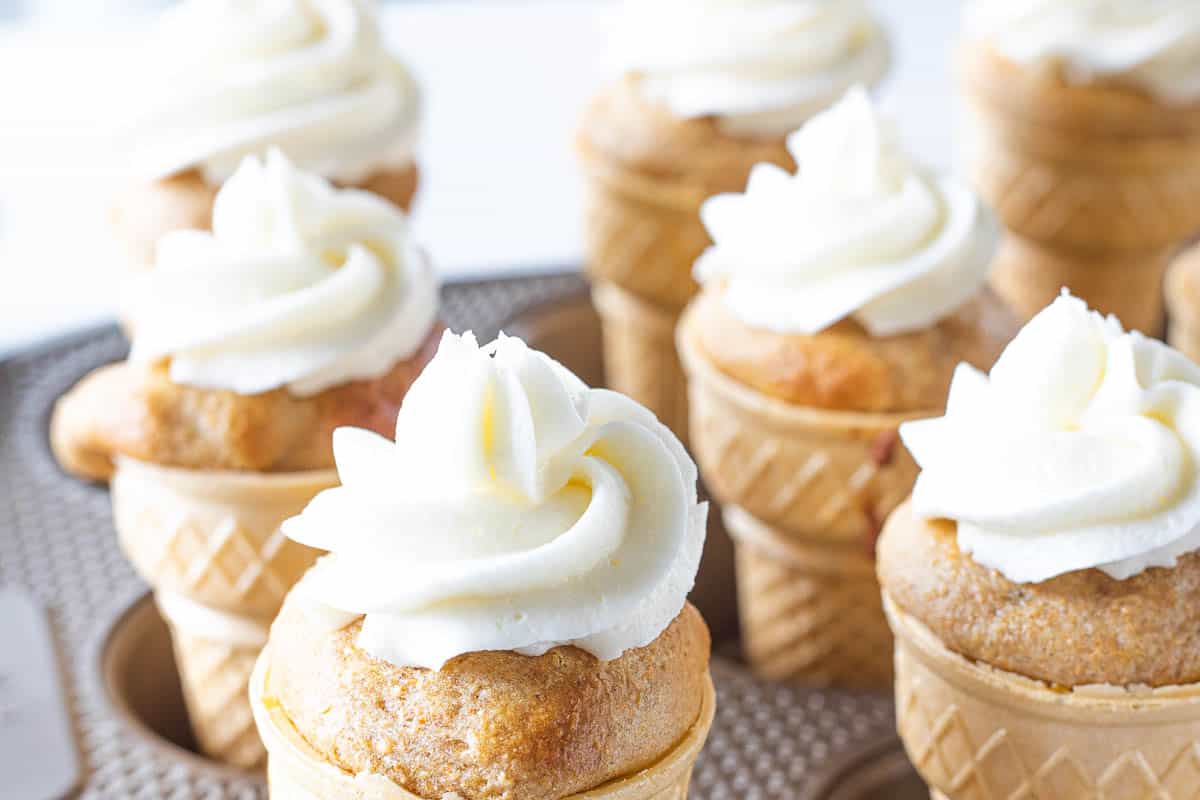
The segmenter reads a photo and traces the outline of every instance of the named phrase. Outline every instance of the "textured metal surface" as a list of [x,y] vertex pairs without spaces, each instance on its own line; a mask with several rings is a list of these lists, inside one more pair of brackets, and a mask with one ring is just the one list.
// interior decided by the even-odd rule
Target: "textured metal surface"
[[[219,767],[156,740],[149,730],[121,713],[102,676],[104,646],[114,625],[125,618],[147,590],[117,549],[106,488],[67,478],[52,460],[46,441],[47,424],[53,401],[90,369],[124,355],[125,345],[116,328],[104,328],[69,337],[0,363],[0,583],[24,586],[47,608],[64,666],[66,690],[85,775],[78,796],[88,798],[265,798],[260,778]],[[880,694],[854,695],[759,683],[733,662],[719,657],[713,662],[718,691],[718,716],[694,777],[692,797],[707,800],[815,799],[858,758],[887,738],[893,723],[890,702]],[[445,290],[443,317],[454,330],[473,329],[484,340],[528,309],[545,309],[585,292],[581,279],[573,275],[551,275],[534,278],[501,279],[452,285]]]

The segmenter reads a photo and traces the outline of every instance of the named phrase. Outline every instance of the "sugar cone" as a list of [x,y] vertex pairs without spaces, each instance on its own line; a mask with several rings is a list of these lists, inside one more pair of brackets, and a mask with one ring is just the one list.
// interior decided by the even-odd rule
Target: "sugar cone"
[[[383,777],[369,774],[353,775],[328,762],[300,736],[282,708],[271,696],[269,685],[269,646],[260,657],[250,684],[250,701],[259,732],[268,752],[268,783],[271,796],[277,798],[320,798],[324,800],[424,800]],[[710,679],[707,684],[698,720],[679,743],[657,763],[628,777],[610,782],[598,788],[570,796],[563,800],[686,800],[691,772],[711,726],[715,709],[715,693]]]
[[993,288],[1020,317],[1027,319],[1039,312],[1066,288],[1098,311],[1116,315],[1126,327],[1155,337],[1162,333],[1165,313],[1163,285],[1172,250],[1166,247],[1151,251],[1081,251],[1051,247],[1012,234],[1006,237],[993,264],[991,279]]
[[1193,247],[1180,255],[1169,268],[1166,280],[1166,299],[1169,317],[1167,338],[1170,345],[1178,349],[1194,361],[1200,362],[1200,247]]
[[892,685],[892,638],[880,606],[873,551],[858,545],[816,540],[803,540],[768,527],[736,506],[726,506],[723,512],[726,527],[735,543],[743,653],[756,675],[771,680],[799,680],[812,685],[833,685],[852,688],[882,688]]
[[1102,798],[1149,798],[1179,800],[1200,796],[1200,764],[1195,753],[1200,736],[1200,684],[1157,689],[1093,686],[1064,690],[968,660],[946,648],[928,628],[902,611],[885,595],[883,605],[897,641],[895,654],[897,726],[910,759],[935,794],[953,800],[978,800],[1019,797],[1028,800],[1098,800]]
[[1108,85],[1069,85],[1051,71],[1019,66],[979,43],[969,43],[961,54],[963,82],[970,113],[970,172],[975,183],[1009,229],[1027,238],[1067,248],[1090,250],[1152,250],[1176,244],[1200,230],[1200,107],[1161,103],[1147,94]]
[[608,385],[647,407],[683,441],[687,439],[688,416],[686,383],[675,348],[675,328],[679,314],[655,306],[614,284],[598,283],[593,287],[593,300],[602,322],[605,371]]
[[266,642],[268,629],[266,622],[212,611],[178,596],[165,593],[156,596],[160,610],[168,624],[191,727],[200,750],[214,759],[246,769],[259,769],[266,765],[266,752],[256,731],[247,693],[250,678],[257,656]]
[[885,414],[831,411],[790,405],[744,386],[713,367],[686,333],[686,320],[679,328],[678,345],[689,387],[691,445],[711,492],[723,503],[740,506],[753,517],[792,536],[861,545],[873,543],[883,521],[908,494],[917,475],[917,466],[900,442],[896,431],[901,423],[937,413]]
[[[336,470],[325,470],[277,475],[168,468],[121,458],[111,483],[114,517],[121,547],[141,576],[150,583],[172,631],[174,648],[191,720],[200,748],[208,755],[244,767],[261,763],[262,750],[254,741],[245,687],[255,658],[265,639],[265,629],[278,611],[287,592],[314,561],[318,552],[285,539],[279,529],[284,520],[300,512],[316,493],[337,483]],[[248,628],[263,631],[257,640],[243,632]]]
[[284,520],[299,513],[314,495],[338,483],[336,471],[326,470],[281,474],[191,470],[165,467],[119,458],[111,486],[115,522],[122,548],[141,576],[158,591],[169,591],[216,610],[267,620],[273,618],[290,588],[315,560],[317,552],[286,539],[278,529]]
[[659,181],[618,167],[605,161],[588,149],[583,147],[581,154],[586,180],[585,211],[585,247],[589,272],[594,280],[618,285],[651,303],[666,308],[681,309],[698,289],[692,275],[692,265],[712,242],[699,217],[700,207],[711,193],[703,184]]

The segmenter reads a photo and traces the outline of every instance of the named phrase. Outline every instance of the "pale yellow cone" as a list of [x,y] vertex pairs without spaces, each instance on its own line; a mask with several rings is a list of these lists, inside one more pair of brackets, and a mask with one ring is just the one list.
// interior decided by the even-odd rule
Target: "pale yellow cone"
[[740,506],[755,518],[792,536],[854,544],[871,543],[890,512],[908,495],[919,470],[898,438],[897,429],[905,421],[936,415],[936,411],[908,414],[883,414],[821,410],[790,405],[738,383],[712,366],[680,327],[678,348],[688,381],[690,408],[690,442],[708,487],[722,503]]
[[[268,752],[268,784],[271,797],[280,800],[424,800],[383,777],[369,774],[352,775],[328,762],[308,745],[295,729],[284,711],[271,696],[269,688],[269,647],[260,657],[251,681],[250,700],[259,732]],[[715,707],[715,693],[709,680],[698,720],[675,748],[657,763],[635,774],[589,791],[572,795],[564,800],[686,800],[692,770],[712,723]]]
[[686,381],[675,348],[675,328],[679,313],[660,308],[613,284],[597,283],[593,289],[593,300],[602,324],[605,372],[608,386],[632,398],[649,409],[683,441],[687,442],[688,416]]
[[743,653],[756,675],[771,680],[798,680],[811,685],[833,685],[852,688],[886,688],[892,682],[892,638],[880,605],[873,550],[862,545],[803,539],[782,533],[758,521],[736,506],[724,507],[724,523],[735,543]]
[[266,762],[266,753],[255,727],[248,694],[249,680],[259,653],[266,642],[268,630],[267,622],[212,611],[179,597],[164,593],[156,597],[161,612],[168,625],[191,728],[200,751],[217,760],[246,769],[262,769]]
[[1168,313],[1168,343],[1195,361],[1200,362],[1200,247],[1193,247],[1181,253],[1173,262],[1168,270],[1166,281],[1166,298]]
[[1200,230],[1200,108],[1159,102],[1148,95],[1111,86],[1068,84],[1044,69],[1017,65],[980,43],[969,43],[961,55],[964,91],[971,111],[969,131],[970,171],[975,184],[1009,229],[1025,237],[1067,248],[1090,250],[1151,250],[1177,244]]
[[[164,611],[182,604],[163,601],[175,597],[192,609],[187,618],[222,617],[231,622],[197,634],[194,625],[183,625],[166,612],[191,720],[200,747],[207,755],[243,767],[262,763],[261,745],[256,745],[246,698],[247,680],[267,628],[292,586],[315,560],[319,552],[287,540],[280,531],[281,522],[299,513],[319,491],[337,485],[337,471],[323,470],[279,475],[169,468],[121,458],[110,484],[114,517],[121,548],[144,579],[151,585]],[[239,626],[258,627],[265,633],[256,643],[252,637],[228,638],[222,628]]]
[[1160,336],[1164,326],[1164,279],[1173,249],[1168,248],[1146,251],[1120,251],[1098,252],[1053,248],[1010,233],[1004,240],[993,263],[991,281],[994,290],[1022,319],[1027,320],[1047,306],[1066,288],[1102,313],[1116,315],[1127,329],[1137,330],[1150,336]]
[[172,592],[211,608],[242,616],[271,619],[277,613],[287,592],[314,561],[318,552],[286,539],[280,530],[281,522],[299,513],[318,492],[338,484],[335,469],[279,474],[169,468],[121,458],[110,484],[114,517],[121,547],[141,576],[157,590]]
[[897,641],[895,654],[897,726],[909,757],[925,781],[948,800],[992,800],[996,798],[1021,798],[1025,800],[1099,800],[1103,798],[1154,798],[1158,800],[1191,800],[1200,795],[1200,758],[1196,755],[1200,734],[1200,684],[1150,690],[1103,686],[1079,687],[1070,692],[968,660],[946,648],[928,628],[898,609],[886,595],[883,604]]

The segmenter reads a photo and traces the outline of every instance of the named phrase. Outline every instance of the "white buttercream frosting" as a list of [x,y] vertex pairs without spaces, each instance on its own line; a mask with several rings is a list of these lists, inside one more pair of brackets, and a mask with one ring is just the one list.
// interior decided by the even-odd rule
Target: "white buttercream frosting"
[[707,505],[697,502],[697,469],[677,439],[645,409],[621,394],[587,387],[562,366],[516,339],[504,337],[481,349],[472,336],[445,334],[437,354],[406,395],[398,418],[395,442],[363,430],[344,428],[334,432],[334,453],[342,485],[317,496],[302,514],[283,524],[286,536],[328,552],[296,588],[315,619],[335,628],[364,617],[357,643],[370,654],[402,666],[438,668],[458,654],[504,649],[535,655],[561,644],[575,645],[606,661],[655,640],[680,612],[694,581],[705,535]]
[[876,84],[887,71],[890,53],[887,37],[862,0],[627,0],[617,37],[621,65],[639,78],[640,89],[647,98],[664,104],[679,117],[717,116],[729,133],[779,137],[793,130],[856,84]]
[[216,184],[230,175],[244,157],[277,145],[299,166],[333,179],[356,182],[379,167],[411,164],[419,111],[417,86],[404,66],[389,53],[381,35],[373,0],[185,0],[165,13],[150,35],[147,52],[138,59],[147,86],[139,95],[139,110],[135,113],[134,168],[151,179],[198,167]]
[[1008,57],[1025,64],[1062,64],[1067,80],[1084,83],[1100,78],[1124,79],[1170,102],[1190,102],[1200,99],[1200,4],[1193,0],[972,0],[966,12],[966,30],[969,37],[988,42]]
[[832,108],[820,114],[789,139],[788,146],[800,167],[795,176],[769,163],[755,166],[744,194],[719,195],[706,201],[701,216],[714,242],[695,264],[695,276],[700,283],[723,282],[725,303],[737,317],[750,325],[785,333],[813,334],[850,315],[875,335],[884,336],[927,327],[955,310],[984,286],[999,230],[992,215],[969,189],[953,178],[931,176],[912,164],[890,122],[880,117],[863,88],[855,88]]
[[1175,350],[1135,332],[1125,333],[1116,319],[1090,312],[1082,301],[1064,294],[1025,326],[987,375],[961,364],[954,378],[945,417],[904,424],[900,436],[922,469],[913,491],[913,508],[918,515],[956,520],[959,547],[981,564],[996,569],[1015,582],[1037,582],[1072,571],[1095,567],[1120,580],[1152,567],[1171,567],[1179,556],[1200,547],[1200,367]]
[[270,151],[265,163],[251,156],[216,195],[212,231],[175,231],[159,242],[154,269],[136,277],[130,287],[127,315],[133,329],[131,361],[148,362],[170,357],[170,377],[177,383],[255,394],[286,385],[296,395],[310,395],[344,382],[377,378],[417,351],[435,322],[438,303],[436,279],[424,254],[411,242],[406,216],[385,200],[360,190],[337,190],[322,178],[299,171],[278,151]]

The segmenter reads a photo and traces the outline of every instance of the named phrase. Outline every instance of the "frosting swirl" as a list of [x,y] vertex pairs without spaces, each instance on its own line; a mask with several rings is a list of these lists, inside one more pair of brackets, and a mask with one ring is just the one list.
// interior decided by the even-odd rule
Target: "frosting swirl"
[[247,154],[263,154],[269,146],[278,146],[302,168],[335,179],[356,183],[383,163],[402,166],[411,163],[420,105],[416,85],[406,69],[388,52],[380,32],[372,0],[187,0],[165,13],[155,29],[144,61],[153,77],[139,104],[147,110],[137,115],[134,168],[152,179],[199,167],[214,184],[228,177]]
[[335,432],[334,451],[342,485],[317,496],[302,514],[284,523],[283,533],[297,541],[329,552],[296,588],[315,616],[335,628],[364,616],[358,643],[366,652],[399,665],[437,668],[460,653],[509,649],[536,655],[562,643],[575,645],[606,661],[654,640],[680,612],[695,576],[704,540],[707,506],[696,501],[696,468],[676,438],[644,408],[616,392],[588,388],[565,368],[516,339],[503,337],[481,350],[471,335],[445,334],[435,358],[409,390],[398,417],[395,443],[363,430],[344,428]]
[[733,134],[784,136],[858,83],[874,84],[884,76],[891,55],[887,37],[861,0],[628,0],[618,33],[619,57],[624,67],[640,77],[640,86],[647,98],[663,103],[679,117],[719,116],[723,129]]
[[212,232],[187,230],[171,232],[160,240],[154,269],[132,279],[127,313],[133,329],[131,360],[144,363],[170,357],[170,377],[178,383],[254,394],[285,386],[298,395],[309,395],[352,380],[377,378],[417,351],[435,321],[438,285],[425,255],[410,242],[406,217],[390,203],[363,191],[335,189],[321,178],[297,171],[279,151],[271,150],[265,162],[250,156],[215,197]]
[[695,276],[700,283],[724,282],[724,303],[746,324],[784,333],[813,334],[852,314],[872,335],[885,336],[923,328],[952,313],[984,285],[997,236],[997,224],[973,193],[954,179],[929,177],[910,162],[892,125],[878,115],[864,89],[856,88],[789,138],[788,146],[800,167],[795,176],[769,163],[755,166],[744,194],[719,195],[706,201],[701,216],[715,244],[696,261]]
[[957,520],[959,548],[1016,582],[1037,582],[1071,571],[1095,567],[1120,580],[1149,568],[1174,566],[1177,557],[1200,546],[1200,369],[1177,351],[1135,332],[1125,333],[1115,317],[1104,318],[1065,293],[1024,327],[987,376],[963,364],[953,379],[946,416],[902,425],[902,439],[922,469],[913,492],[913,508],[919,515]]
[[972,0],[966,11],[966,29],[968,36],[988,42],[1014,61],[1027,64],[1057,62],[1063,66],[1066,80],[1085,84],[1099,78],[1118,78],[1139,86],[1166,101],[1186,103],[1200,99],[1200,5],[1192,0],[1029,0]]

